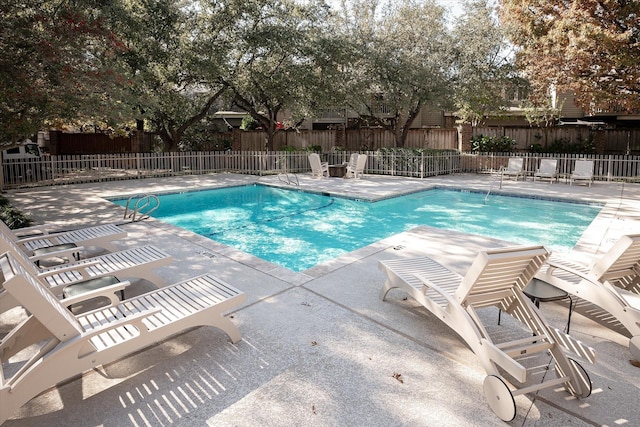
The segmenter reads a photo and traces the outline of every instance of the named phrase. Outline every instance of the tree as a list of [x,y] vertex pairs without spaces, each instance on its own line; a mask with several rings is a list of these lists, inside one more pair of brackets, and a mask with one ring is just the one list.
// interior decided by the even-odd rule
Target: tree
[[580,1],[550,0],[501,0],[500,19],[509,31],[511,42],[520,49],[517,56],[517,63],[532,83],[533,97],[541,100],[548,97],[550,91],[576,93],[576,103],[590,113],[602,108],[610,111],[611,107],[622,108],[630,112],[640,111],[640,9],[640,3],[635,0],[605,1],[590,0]]
[[503,32],[499,26],[493,8],[489,7],[486,0],[473,0],[465,3],[465,12],[456,23],[453,32],[456,56],[455,57],[456,70],[455,77],[455,102],[457,113],[461,120],[477,127],[487,116],[505,111],[508,106],[508,96],[518,90],[523,84],[522,80],[518,77],[512,62],[512,50]]
[[345,90],[348,106],[358,113],[364,122],[393,132],[397,146],[403,147],[410,127],[424,106],[443,107],[450,103],[452,68],[451,42],[446,25],[444,9],[432,0],[419,1],[403,0],[383,5],[376,2],[354,0],[347,5],[343,3],[342,27],[346,29],[344,37],[349,39],[354,46],[353,56],[345,71],[348,75],[349,86]]
[[121,104],[115,102],[120,92],[129,82],[117,59],[124,47],[120,39],[109,27],[106,19],[110,7],[108,3],[88,0],[65,1],[29,0],[18,2],[0,0],[0,15],[2,22],[0,30],[0,116],[0,138],[11,141],[29,136],[42,128],[45,121],[76,120],[91,116],[100,117],[106,121],[120,118],[128,113]]
[[[332,32],[327,28],[329,9],[323,1],[298,2],[293,0],[253,0],[240,2],[242,6],[235,12],[239,15],[233,35],[233,48],[226,61],[230,68],[224,80],[231,90],[232,102],[249,113],[260,125],[267,134],[265,149],[272,149],[274,135],[279,129],[278,122],[282,119],[284,110],[293,121],[288,125],[294,127],[310,114],[330,81],[331,63],[330,57]],[[228,18],[234,20],[236,15],[232,13]]]
[[130,99],[140,119],[144,118],[161,140],[165,151],[176,151],[183,147],[183,138],[190,129],[205,119],[213,107],[227,89],[227,85],[221,80],[224,70],[224,54],[229,48],[229,41],[222,36],[233,24],[226,13],[226,5],[219,2],[196,1],[168,2],[161,0],[149,0],[144,2],[124,3],[115,23],[126,40],[126,51],[123,55],[134,83]]

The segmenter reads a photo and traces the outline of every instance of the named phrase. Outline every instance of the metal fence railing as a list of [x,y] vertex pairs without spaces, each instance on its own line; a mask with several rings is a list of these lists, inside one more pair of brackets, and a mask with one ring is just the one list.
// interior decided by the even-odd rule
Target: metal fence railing
[[[118,180],[227,172],[257,175],[268,175],[282,173],[305,173],[310,171],[307,152],[222,151],[214,152],[126,153],[119,154],[43,156],[35,159],[6,159],[2,161],[3,171],[0,188],[18,188],[28,186],[57,185]],[[536,171],[541,158],[552,157],[558,159],[558,171],[562,178],[571,173],[577,159],[594,160],[594,179],[603,181],[622,180],[630,182],[640,181],[640,156],[607,155],[481,153],[456,153],[450,151],[432,154],[418,154],[381,151],[369,151],[365,174],[400,176],[423,178],[462,172],[479,173],[490,173],[507,165],[509,157],[519,156],[524,158],[525,171],[531,175]],[[348,162],[351,152],[336,151],[321,154],[322,160],[332,164],[342,164]]]

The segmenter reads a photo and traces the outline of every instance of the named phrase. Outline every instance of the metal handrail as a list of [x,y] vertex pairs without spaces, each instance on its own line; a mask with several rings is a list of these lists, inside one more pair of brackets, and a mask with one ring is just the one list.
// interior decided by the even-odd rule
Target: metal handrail
[[[156,210],[160,205],[159,198],[155,195],[147,194],[142,196],[138,195],[133,195],[128,198],[125,208],[124,219],[131,218],[132,222],[142,221],[150,217],[150,214]],[[132,210],[130,207],[131,201],[136,198],[137,198]],[[148,206],[151,206],[150,210],[144,211]]]

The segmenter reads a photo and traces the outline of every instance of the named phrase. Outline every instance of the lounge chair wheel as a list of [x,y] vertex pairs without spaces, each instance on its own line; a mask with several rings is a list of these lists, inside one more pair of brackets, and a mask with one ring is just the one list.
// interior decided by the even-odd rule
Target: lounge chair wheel
[[[577,381],[579,381],[580,385],[579,389],[584,390],[580,394],[571,380],[564,385],[565,389],[572,395],[580,398],[584,398],[588,397],[591,393],[592,389],[592,384],[589,376],[586,370],[576,361],[570,358],[569,357],[569,362],[573,365],[577,372]],[[561,376],[561,374],[558,370],[558,368],[556,365],[556,375]]]
[[490,375],[485,378],[483,385],[484,394],[491,409],[498,417],[504,421],[508,422],[514,419],[516,414],[516,405],[512,394],[509,388],[502,379],[494,375]]
[[640,361],[640,336],[635,336],[630,339],[629,348],[632,355],[634,359]]

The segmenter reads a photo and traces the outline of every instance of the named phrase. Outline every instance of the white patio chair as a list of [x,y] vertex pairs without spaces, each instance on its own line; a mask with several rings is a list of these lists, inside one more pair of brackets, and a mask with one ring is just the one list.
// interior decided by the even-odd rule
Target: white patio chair
[[361,178],[364,173],[364,168],[365,168],[368,156],[365,154],[359,154],[355,167],[347,166],[345,178],[352,178],[356,179]]
[[328,166],[328,162],[321,162],[320,157],[317,153],[312,153],[308,156],[312,172],[312,178],[322,178],[329,175]]
[[[60,297],[75,295],[114,283],[114,280],[107,280],[101,278],[143,278],[159,286],[165,283],[164,279],[152,270],[172,263],[172,257],[153,246],[136,247],[131,249],[110,253],[65,264],[44,268],[40,268],[13,243],[0,232],[0,253],[8,252],[18,259],[26,269],[54,294]],[[10,309],[16,306],[16,301],[12,299],[8,293],[0,290],[0,313]]]
[[579,182],[587,183],[590,188],[593,181],[593,174],[594,162],[587,160],[576,160],[574,170],[570,177],[570,185],[574,183],[581,183]]
[[598,260],[591,266],[555,256],[547,261],[547,266],[542,268],[536,277],[586,301],[599,307],[623,325],[630,335],[629,348],[632,355],[636,360],[640,360],[640,234],[623,236]]
[[516,182],[519,177],[525,177],[524,169],[524,158],[520,157],[513,157],[509,158],[507,167],[501,169],[502,176],[511,177],[515,177]]
[[540,162],[540,166],[534,174],[534,183],[538,179],[548,179],[552,183],[557,177],[557,159],[542,158]]
[[[388,276],[381,293],[383,301],[392,289],[400,288],[435,315],[429,319],[438,319],[444,322],[462,338],[480,360],[487,374],[484,383],[484,393],[490,407],[503,421],[510,421],[515,417],[516,411],[514,396],[534,392],[541,389],[562,386],[571,394],[578,397],[587,397],[591,392],[591,383],[588,375],[581,365],[566,356],[570,352],[590,362],[595,362],[595,351],[561,331],[550,327],[530,299],[524,295],[523,290],[549,256],[548,250],[541,246],[496,249],[480,252],[464,277],[460,276],[427,257],[379,261],[379,268]],[[512,316],[524,326],[521,337],[498,343],[482,322],[477,310],[489,306],[495,306]],[[529,373],[535,372],[536,368],[526,368],[519,359],[529,358],[537,353],[549,352],[555,360],[555,369],[557,376],[549,376],[542,382],[525,384]],[[505,371],[512,380],[504,376]]]
[[15,243],[29,256],[34,260],[38,260],[78,253],[78,246],[96,246],[111,251],[117,251],[117,247],[112,242],[126,238],[128,233],[115,224],[107,224],[72,230],[66,231],[56,231],[45,225],[41,225],[11,230],[4,222],[0,220],[0,232]]
[[[0,424],[31,399],[50,387],[104,364],[112,362],[194,327],[201,326],[214,326],[225,332],[235,344],[241,339],[240,331],[223,313],[245,301],[245,294],[211,275],[204,275],[126,300],[114,305],[78,315],[72,314],[63,303],[26,270],[9,252],[0,256],[0,266],[5,279],[4,289],[29,312],[29,317],[10,331],[0,342]],[[8,360],[27,348],[32,351],[23,352],[21,364],[17,369],[5,370]],[[88,294],[71,300],[76,304],[84,297],[95,297],[110,290],[104,288],[96,294]]]

